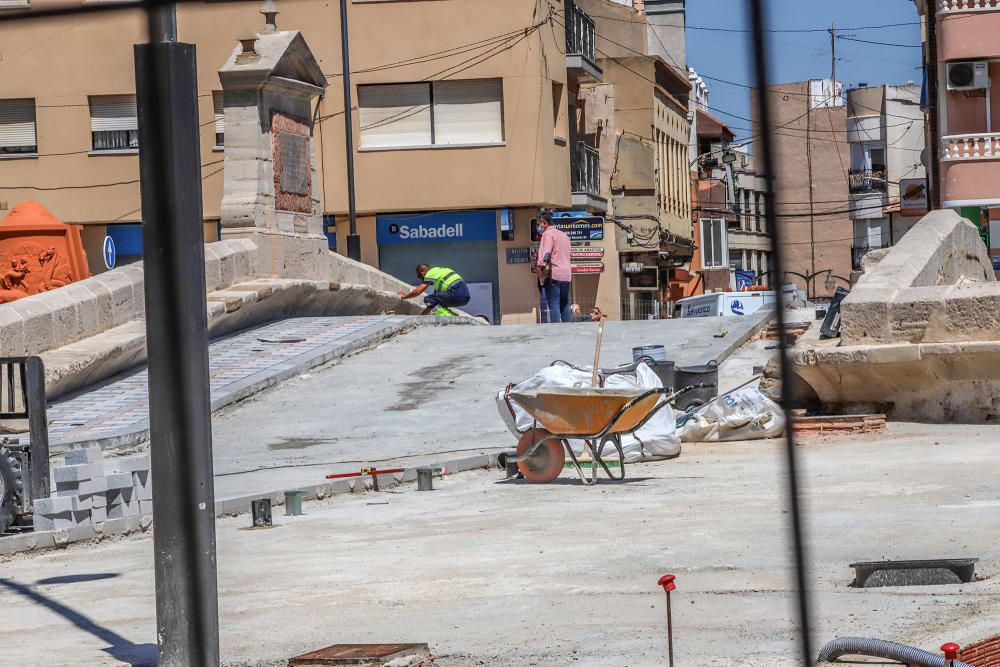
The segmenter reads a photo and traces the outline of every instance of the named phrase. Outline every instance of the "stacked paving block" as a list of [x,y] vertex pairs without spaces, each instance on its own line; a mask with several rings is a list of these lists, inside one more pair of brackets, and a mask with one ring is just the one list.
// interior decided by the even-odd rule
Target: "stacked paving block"
[[152,492],[149,455],[144,455],[109,459],[106,463],[99,447],[70,450],[64,456],[65,465],[52,468],[53,493],[50,498],[37,499],[34,503],[34,531],[61,530],[89,524],[99,524],[109,519],[136,517],[152,514]]

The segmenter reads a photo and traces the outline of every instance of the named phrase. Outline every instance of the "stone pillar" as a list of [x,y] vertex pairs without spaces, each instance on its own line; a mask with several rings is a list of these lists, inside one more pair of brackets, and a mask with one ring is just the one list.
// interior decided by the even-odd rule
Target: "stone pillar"
[[221,206],[222,239],[249,238],[258,246],[257,274],[270,276],[321,279],[328,275],[328,243],[323,230],[313,133],[314,103],[328,83],[300,32],[275,30],[272,15],[261,34],[242,39],[219,73],[224,92],[225,136],[224,194]]

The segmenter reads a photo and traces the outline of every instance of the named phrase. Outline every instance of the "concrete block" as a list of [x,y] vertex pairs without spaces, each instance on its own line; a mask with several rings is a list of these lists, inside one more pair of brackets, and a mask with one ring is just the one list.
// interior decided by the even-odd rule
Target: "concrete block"
[[151,501],[153,497],[152,494],[152,482],[150,472],[144,473],[133,473],[134,489],[134,494],[137,499],[141,501]]
[[73,508],[73,497],[51,497],[33,500],[33,510],[35,514],[48,515],[53,515],[70,512]]
[[108,460],[109,467],[116,472],[121,473],[130,473],[150,470],[150,459],[148,455],[116,458]]
[[114,518],[110,517],[103,523],[103,532],[105,535],[124,534],[127,530],[127,524],[124,517]]
[[54,530],[65,530],[78,524],[74,517],[81,513],[75,513],[71,511],[65,511],[56,513],[47,513],[43,514],[35,512],[33,516],[33,524],[36,530],[41,530],[45,531]]
[[153,515],[153,504],[151,500],[139,500],[139,514],[143,516]]
[[81,509],[70,512],[71,519],[74,525],[79,525],[90,524],[91,520],[91,513],[90,509]]
[[[123,273],[121,269],[114,269],[94,277],[95,281],[110,292],[110,304],[111,326],[118,326],[133,318],[136,309],[135,298],[135,286],[128,276]],[[143,299],[143,293],[140,288],[139,299]]]
[[55,530],[55,515],[46,515],[35,513],[33,516],[33,528],[35,532],[48,531]]
[[108,492],[121,489],[131,489],[133,485],[133,480],[131,472],[118,472],[105,476]]
[[137,532],[142,529],[142,525],[141,516],[137,515],[126,517],[126,532],[132,533],[133,532]]
[[96,508],[99,507],[107,507],[107,497],[106,493],[102,492],[100,493],[96,493],[89,496],[91,500],[91,506]]
[[67,495],[87,495],[104,493],[107,489],[106,477],[100,476],[89,480],[58,482],[54,483],[56,488],[54,495],[64,496]]
[[89,464],[73,465],[52,468],[52,479],[54,483],[67,482],[79,482],[101,477],[104,473],[103,465],[99,463],[87,463]]
[[83,523],[69,529],[68,534],[68,542],[80,542],[92,539],[98,536],[100,534],[89,520],[87,523]]
[[109,490],[106,495],[107,505],[109,507],[130,503],[134,501],[134,492],[133,487],[128,487],[126,488]]
[[54,332],[52,313],[42,298],[43,295],[35,295],[30,297],[20,299],[10,304],[4,304],[4,309],[13,309],[21,318],[23,322],[23,329],[24,343],[27,353],[34,354],[54,347],[53,342],[56,338]]
[[10,308],[0,308],[0,356],[23,356],[27,353],[24,336],[24,322],[19,313]]
[[89,448],[75,449],[71,450],[65,453],[64,458],[65,465],[78,465],[92,463],[99,463],[103,461],[103,451],[98,447],[87,447]]
[[95,309],[92,315],[96,317],[96,331],[101,332],[105,331],[113,326],[112,307],[112,295],[111,290],[93,278],[78,282],[77,285],[86,289],[93,297],[95,304]]
[[91,523],[102,523],[107,520],[107,507],[95,507],[91,509]]

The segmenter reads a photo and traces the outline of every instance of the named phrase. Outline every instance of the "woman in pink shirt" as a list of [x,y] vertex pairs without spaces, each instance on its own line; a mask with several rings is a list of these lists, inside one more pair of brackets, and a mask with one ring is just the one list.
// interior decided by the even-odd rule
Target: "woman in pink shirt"
[[538,218],[539,229],[542,233],[537,265],[538,274],[543,298],[548,305],[549,313],[549,321],[555,323],[568,322],[572,320],[569,311],[569,293],[572,275],[571,266],[571,242],[567,235],[552,224],[551,213],[543,211]]

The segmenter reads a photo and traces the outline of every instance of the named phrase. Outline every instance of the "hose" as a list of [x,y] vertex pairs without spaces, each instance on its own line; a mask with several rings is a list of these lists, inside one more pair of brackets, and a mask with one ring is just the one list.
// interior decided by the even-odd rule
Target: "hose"
[[884,640],[858,637],[840,637],[829,642],[819,651],[818,662],[830,662],[844,655],[859,655],[879,657],[894,660],[909,665],[915,665],[919,667],[973,667],[967,663],[956,660],[951,661],[950,665],[943,656],[922,649]]

